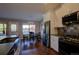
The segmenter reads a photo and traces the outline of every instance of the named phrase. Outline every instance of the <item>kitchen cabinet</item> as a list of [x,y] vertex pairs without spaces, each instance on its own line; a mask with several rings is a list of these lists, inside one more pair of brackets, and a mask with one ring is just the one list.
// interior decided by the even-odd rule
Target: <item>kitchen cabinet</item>
[[52,34],[51,39],[51,49],[52,47],[55,51],[59,52],[58,47],[60,46],[58,45],[59,37],[57,36],[53,36]]

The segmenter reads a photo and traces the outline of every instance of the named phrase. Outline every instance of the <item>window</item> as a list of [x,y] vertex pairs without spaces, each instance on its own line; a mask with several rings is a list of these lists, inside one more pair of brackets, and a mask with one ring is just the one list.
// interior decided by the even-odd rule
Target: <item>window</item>
[[6,26],[7,28],[6,24],[0,24],[0,35],[5,34],[6,34]]
[[29,25],[23,25],[23,34],[29,34]]
[[16,31],[16,24],[11,24],[11,31],[14,32]]
[[30,25],[30,32],[34,32],[35,34],[35,25]]
[[23,34],[29,34],[29,32],[34,32],[35,34],[35,25],[24,25],[22,26],[23,30]]

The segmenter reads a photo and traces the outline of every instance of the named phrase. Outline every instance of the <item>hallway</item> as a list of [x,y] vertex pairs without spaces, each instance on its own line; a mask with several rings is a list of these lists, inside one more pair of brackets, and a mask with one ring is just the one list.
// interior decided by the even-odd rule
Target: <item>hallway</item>
[[40,42],[38,42],[34,43],[36,42],[31,40],[29,41],[22,42],[22,47],[21,45],[22,48],[20,54],[21,55],[56,55],[58,54],[54,51],[48,48],[44,47],[42,43]]

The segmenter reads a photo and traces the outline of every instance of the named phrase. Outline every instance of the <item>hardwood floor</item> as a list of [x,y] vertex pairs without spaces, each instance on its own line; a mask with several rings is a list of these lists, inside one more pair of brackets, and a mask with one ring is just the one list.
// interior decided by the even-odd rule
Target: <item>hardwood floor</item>
[[45,47],[46,46],[43,46],[42,42],[36,42],[35,44],[35,41],[26,41],[22,42],[22,44],[21,49],[22,47],[20,54],[21,55],[56,55],[58,54],[54,51],[50,49]]

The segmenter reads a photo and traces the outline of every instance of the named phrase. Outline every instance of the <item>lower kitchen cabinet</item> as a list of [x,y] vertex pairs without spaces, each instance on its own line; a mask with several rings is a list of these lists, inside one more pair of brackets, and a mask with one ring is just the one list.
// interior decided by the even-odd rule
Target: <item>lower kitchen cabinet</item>
[[59,47],[58,43],[59,41],[59,37],[57,36],[53,36],[52,34],[51,39],[50,45],[51,43],[51,48],[52,48],[57,52],[59,52]]

